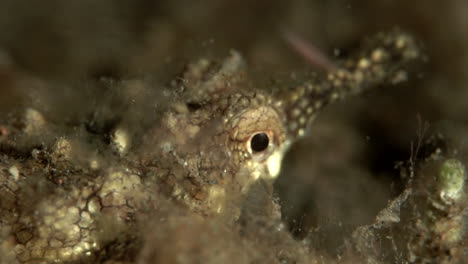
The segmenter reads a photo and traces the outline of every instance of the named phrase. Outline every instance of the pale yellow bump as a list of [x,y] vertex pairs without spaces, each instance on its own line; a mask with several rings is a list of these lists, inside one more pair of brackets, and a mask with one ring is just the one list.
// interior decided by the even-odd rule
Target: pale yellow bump
[[59,218],[63,218],[65,217],[67,208],[65,207],[61,207],[60,209],[56,210],[55,215],[55,217]]
[[294,93],[292,93],[290,98],[292,102],[293,100],[294,102],[298,100],[299,96],[295,91]]
[[142,185],[141,179],[138,175],[134,174],[132,174],[126,179],[128,179],[128,183],[132,185],[132,187],[136,188],[140,187],[141,183]]
[[79,224],[79,226],[83,228],[87,228],[91,226],[93,223],[93,221],[89,213],[85,211],[81,212],[81,218]]
[[70,259],[68,258],[72,257],[73,253],[73,249],[71,247],[67,247],[65,248],[64,248],[59,251],[59,255],[61,259]]
[[25,132],[28,133],[34,133],[38,132],[45,126],[46,122],[42,114],[38,111],[32,108],[27,108],[25,114],[25,123],[26,121]]
[[54,248],[59,248],[63,246],[63,242],[57,239],[54,238],[50,240],[49,245]]
[[92,188],[88,187],[85,187],[81,189],[81,196],[85,198],[89,197],[93,192]]
[[356,71],[354,74],[354,78],[356,82],[360,83],[363,82],[364,78],[364,73],[361,71]]
[[180,186],[176,185],[176,187],[175,185],[172,192],[172,196],[178,196],[183,192]]
[[75,198],[79,196],[80,194],[80,190],[77,188],[73,188],[70,193],[72,197],[76,197]]
[[51,215],[46,215],[42,218],[45,225],[52,225],[55,220],[55,218]]
[[339,94],[335,92],[333,94],[332,92],[331,99],[333,101],[337,101],[335,100],[339,99]]
[[80,243],[74,247],[74,251],[77,252],[81,252],[79,253],[85,252],[91,250],[91,244],[88,242],[83,242],[81,243]]
[[102,201],[102,204],[105,206],[124,206],[126,203],[126,199],[124,195],[122,193],[118,192],[113,192],[105,196]]
[[79,241],[86,241],[84,240],[89,241],[91,239],[90,236],[91,233],[91,229],[81,229],[80,232],[81,240]]
[[181,103],[177,103],[173,105],[175,111],[179,113],[188,113],[189,111],[186,105],[186,104]]
[[299,118],[299,122],[301,125],[305,125],[307,120],[305,117],[301,117]]
[[52,232],[52,229],[48,226],[46,226],[42,225],[38,227],[38,232],[40,237],[49,237]]
[[301,137],[305,134],[305,130],[303,129],[299,129],[298,132],[298,136]]
[[298,117],[301,113],[300,109],[296,108],[294,110],[293,108],[292,114],[291,112],[293,118],[294,118]]
[[178,121],[177,120],[173,113],[168,113],[165,119],[165,122],[169,128],[174,128],[176,125]]
[[19,179],[19,171],[17,167],[15,166],[11,166],[8,171],[13,178],[14,181],[18,181]]
[[[320,109],[321,108],[323,104],[322,101],[316,101],[315,103],[315,107],[316,109]],[[313,112],[311,110],[309,114]]]
[[305,98],[304,98],[300,100],[299,106],[303,109],[305,109],[309,104],[309,100]]
[[276,101],[275,106],[279,108],[283,106],[283,104],[284,104],[282,100],[278,100],[280,101]]
[[95,158],[91,159],[89,162],[89,166],[92,170],[96,170],[99,169],[100,165],[98,160]]
[[80,209],[84,209],[86,205],[86,200],[82,198],[81,198],[77,201],[76,206]]
[[99,202],[98,198],[94,197],[96,198],[91,199],[88,203],[88,204],[87,208],[90,213],[93,214],[100,212],[101,208],[101,206]]
[[130,138],[126,130],[122,128],[119,128],[114,131],[112,139],[114,144],[116,147],[119,153],[122,154],[126,152],[129,146],[130,142]]
[[200,130],[200,127],[195,125],[188,125],[186,128],[187,132],[189,137],[193,138],[197,135]]
[[80,228],[78,226],[74,225],[66,231],[68,236],[67,239],[66,237],[67,241],[75,241],[79,239],[80,237]]
[[31,256],[32,258],[36,258],[38,259],[42,258],[45,250],[43,248],[39,248],[35,247],[31,250]]
[[347,71],[343,70],[344,69],[340,69],[336,72],[336,76],[341,79],[344,79],[347,75]]
[[69,225],[69,223],[68,223],[62,219],[58,220],[57,218],[57,221],[54,222],[52,226],[55,230],[59,231],[63,231],[67,229],[68,229]]
[[384,56],[384,52],[381,48],[377,48],[379,49],[376,49],[372,52],[371,57],[374,62],[381,62],[383,60]]
[[312,107],[308,107],[306,111],[308,113],[306,114],[310,114],[309,115],[313,113],[313,108]]
[[32,216],[25,215],[21,220],[23,224],[31,224],[33,221],[31,217]]
[[265,96],[262,94],[257,94],[256,97],[257,98],[261,101],[265,101]]
[[239,103],[240,105],[247,106],[249,104],[249,100],[248,99],[244,97],[244,98],[241,99]]
[[370,65],[370,63],[368,59],[364,58],[360,59],[358,63],[358,67],[362,69],[367,69]]
[[69,209],[68,207],[66,218],[67,218],[69,222],[73,223],[78,221],[79,219],[79,209],[76,207],[70,207]]
[[84,243],[81,243],[73,247],[73,254],[76,255],[81,255],[85,250],[85,249],[82,244]]
[[396,47],[400,49],[401,49],[405,47],[407,43],[407,39],[403,36],[399,36],[401,37],[397,38],[396,43]]
[[36,239],[32,244],[33,247],[38,248],[42,248],[42,249],[47,247],[48,245],[48,240],[44,238],[38,238],[40,239]]
[[44,258],[50,261],[54,261],[57,260],[58,255],[57,250],[54,249],[50,249],[46,251],[44,255]]

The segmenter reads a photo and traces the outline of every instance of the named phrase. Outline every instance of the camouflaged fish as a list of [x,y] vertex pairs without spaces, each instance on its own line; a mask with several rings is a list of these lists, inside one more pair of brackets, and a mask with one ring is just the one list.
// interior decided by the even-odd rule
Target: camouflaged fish
[[[27,111],[23,126],[2,135],[0,187],[2,201],[0,205],[0,236],[4,239],[1,248],[5,258],[14,263],[62,263],[71,261],[94,263],[109,259],[130,258],[135,247],[112,246],[136,224],[138,217],[154,214],[165,200],[205,217],[223,214],[228,215],[227,220],[233,222],[238,220],[242,209],[239,202],[255,182],[262,181],[270,184],[280,173],[282,160],[289,147],[299,138],[307,134],[307,129],[320,110],[327,105],[369,88],[396,83],[406,78],[408,66],[420,59],[421,55],[414,39],[406,33],[396,31],[369,38],[354,56],[336,63],[336,68],[326,74],[316,76],[297,87],[289,87],[276,91],[252,87],[246,76],[246,64],[239,53],[234,52],[220,64],[202,59],[188,66],[183,75],[174,82],[172,88],[178,90],[168,108],[161,111],[161,123],[157,124],[141,139],[130,138],[124,125],[117,127],[111,137],[111,147],[118,153],[106,162],[104,156],[94,152],[76,157],[74,142],[65,136],[59,138],[50,148],[30,150],[26,156],[14,155],[14,137],[21,134],[47,133],[52,130],[45,117],[32,108]],[[43,197],[27,195],[44,188],[48,190]],[[33,176],[44,181],[32,181]]]

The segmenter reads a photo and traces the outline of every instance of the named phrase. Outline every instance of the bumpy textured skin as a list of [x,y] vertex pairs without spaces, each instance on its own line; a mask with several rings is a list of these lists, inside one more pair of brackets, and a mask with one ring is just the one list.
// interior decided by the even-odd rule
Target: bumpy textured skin
[[[302,136],[319,110],[326,105],[368,88],[402,80],[407,65],[421,57],[414,40],[407,34],[396,31],[388,34],[380,34],[368,40],[356,55],[339,63],[336,71],[309,81],[297,87],[274,92],[252,88],[247,78],[245,63],[240,55],[234,52],[220,64],[203,59],[188,66],[182,77],[173,82],[174,100],[167,109],[161,110],[160,123],[155,125],[138,144],[125,151],[127,143],[118,142],[117,154],[110,156],[89,151],[76,152],[79,146],[66,137],[44,146],[40,141],[22,148],[17,139],[27,141],[42,133],[53,133],[54,129],[41,114],[32,110],[23,118],[2,125],[6,132],[1,136],[0,163],[0,229],[2,262],[11,263],[109,263],[113,260],[132,263],[136,259],[142,243],[141,224],[164,211],[164,207],[179,207],[205,219],[222,216],[224,222],[250,221],[243,203],[261,199],[251,194],[251,190],[264,189],[269,196],[269,186],[280,170],[281,160],[286,150],[298,137]],[[250,139],[257,133],[266,133],[271,143],[265,151],[254,153],[250,148]],[[280,219],[278,207],[270,198],[258,204],[264,217]],[[270,230],[281,230],[279,223]],[[286,237],[278,243],[289,243]]]

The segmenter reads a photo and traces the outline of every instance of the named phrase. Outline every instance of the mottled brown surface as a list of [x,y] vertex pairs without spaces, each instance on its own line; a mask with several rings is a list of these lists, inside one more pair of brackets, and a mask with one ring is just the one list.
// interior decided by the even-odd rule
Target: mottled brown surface
[[[467,6],[463,2],[449,1],[442,6],[432,2],[308,1],[258,1],[254,3],[231,1],[182,2],[141,0],[117,3],[85,1],[74,3],[31,1],[28,5],[6,0],[0,4],[0,109],[0,239],[0,261],[7,263],[296,263],[405,263],[462,263],[466,257],[465,218],[466,198],[441,202],[435,181],[446,156],[465,161],[464,141],[466,74],[465,35]],[[280,32],[283,25],[331,56],[340,70],[327,74],[321,69],[305,74],[306,65],[285,42]],[[328,108],[309,129],[305,129],[321,107],[367,88],[380,88]],[[268,135],[269,146],[254,152],[251,141],[257,133]],[[360,45],[375,32],[388,32],[397,25],[410,34],[381,35]],[[432,125],[422,133],[417,113]],[[413,36],[424,48],[420,54],[413,44]],[[404,61],[419,59],[407,69]],[[411,159],[395,170],[394,163]]]

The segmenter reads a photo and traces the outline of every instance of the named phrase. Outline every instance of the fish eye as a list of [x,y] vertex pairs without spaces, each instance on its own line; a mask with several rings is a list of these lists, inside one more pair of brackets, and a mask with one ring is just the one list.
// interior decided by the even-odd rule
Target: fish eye
[[252,153],[256,153],[264,151],[268,148],[270,142],[270,138],[269,137],[266,133],[262,132],[258,133],[255,134],[255,135],[251,137],[250,142],[250,146]]

